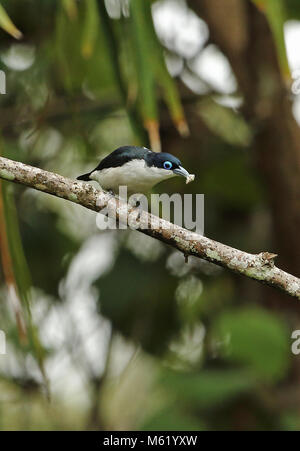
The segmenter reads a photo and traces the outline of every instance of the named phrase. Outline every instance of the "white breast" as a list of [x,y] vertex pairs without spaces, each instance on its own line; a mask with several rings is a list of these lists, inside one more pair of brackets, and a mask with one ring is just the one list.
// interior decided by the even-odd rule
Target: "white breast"
[[153,186],[162,181],[175,176],[175,175],[172,171],[154,167],[148,167],[144,160],[138,160],[136,159],[126,163],[122,166],[114,168],[108,168],[93,172],[90,176],[91,179],[97,181],[103,189],[108,190],[110,189],[117,193],[120,186],[127,186],[128,192],[131,193],[144,193],[150,190]]

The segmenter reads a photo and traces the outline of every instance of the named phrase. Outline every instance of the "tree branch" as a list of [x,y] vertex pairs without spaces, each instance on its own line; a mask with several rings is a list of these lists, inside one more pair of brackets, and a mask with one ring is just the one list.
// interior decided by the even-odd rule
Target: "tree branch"
[[89,184],[75,181],[60,175],[4,158],[0,156],[0,178],[27,186],[35,189],[70,201],[97,212],[108,207],[113,211],[117,220],[122,223],[138,216],[140,225],[135,229],[172,246],[180,251],[186,256],[190,255],[201,258],[230,270],[279,289],[291,296],[300,299],[300,279],[277,268],[274,264],[275,254],[264,252],[256,255],[243,252],[172,224],[151,214],[134,207],[104,191],[99,191]]

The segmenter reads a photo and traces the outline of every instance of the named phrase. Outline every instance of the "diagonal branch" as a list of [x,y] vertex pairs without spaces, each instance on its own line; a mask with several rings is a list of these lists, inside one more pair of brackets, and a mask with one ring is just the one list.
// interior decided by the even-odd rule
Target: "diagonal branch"
[[116,219],[120,222],[130,222],[139,215],[139,225],[136,230],[166,243],[182,252],[185,256],[189,255],[199,257],[235,272],[279,289],[300,300],[300,279],[277,268],[274,264],[274,259],[276,255],[265,252],[255,255],[238,250],[172,224],[149,213],[143,212],[106,192],[95,189],[92,185],[81,183],[54,173],[50,172],[15,161],[0,157],[0,178],[28,186],[35,189],[70,201],[97,212],[107,208],[115,214]]

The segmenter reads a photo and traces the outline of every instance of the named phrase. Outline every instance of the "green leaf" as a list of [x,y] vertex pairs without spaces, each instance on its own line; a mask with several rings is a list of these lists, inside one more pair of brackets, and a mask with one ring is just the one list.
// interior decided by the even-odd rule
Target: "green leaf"
[[144,421],[140,430],[149,431],[196,431],[203,430],[207,429],[204,424],[197,418],[180,410],[178,406],[171,405],[157,412],[153,415]]
[[93,54],[95,45],[97,38],[99,26],[99,18],[97,4],[97,0],[85,0],[85,17],[83,30],[82,45],[82,54],[85,58],[89,59]]
[[25,318],[29,334],[29,345],[32,349],[33,353],[36,357],[41,371],[45,380],[46,380],[44,369],[44,350],[40,342],[37,329],[32,322],[30,307],[31,297],[30,293],[31,287],[31,280],[27,263],[22,244],[19,228],[18,219],[13,192],[13,184],[4,182],[2,186],[4,208],[8,239],[11,256],[13,263],[15,280],[16,280],[18,292],[26,312]]
[[283,322],[274,315],[259,308],[249,308],[239,311],[230,311],[222,314],[216,322],[214,328],[215,339],[221,342],[221,354],[230,361],[237,362],[242,364],[252,371],[254,375],[264,380],[276,381],[280,379],[285,375],[288,368],[290,352],[289,345],[289,335]]
[[13,193],[13,185],[8,183],[3,183],[3,197],[5,216],[10,250],[13,261],[15,275],[19,293],[27,311],[30,312],[29,300],[31,284],[29,272],[26,260],[24,253],[19,230],[17,214]]
[[108,58],[111,62],[112,70],[114,76],[119,90],[123,106],[127,109],[128,118],[138,144],[145,144],[145,132],[143,126],[140,122],[138,112],[134,102],[136,96],[137,86],[136,61],[131,39],[128,39],[128,22],[122,21],[112,21],[109,16],[106,8],[104,2],[98,2],[99,15],[101,20],[101,41],[104,37],[107,43],[108,53]]
[[252,138],[252,131],[242,116],[235,112],[230,108],[225,107],[219,104],[210,98],[206,98],[198,103],[197,110],[198,113],[209,129],[215,134],[221,137],[222,139],[230,144],[238,146],[246,146],[250,145]]
[[158,85],[162,88],[162,94],[167,104],[173,121],[181,134],[185,137],[189,132],[189,131],[180,97],[175,81],[170,74],[166,65],[162,47],[157,37],[154,26],[151,10],[151,6],[149,2],[144,2],[145,14],[147,21],[147,25],[149,29],[149,35],[152,48],[153,60],[152,64]]
[[78,11],[77,7],[76,0],[62,0],[62,4],[68,15],[71,20],[75,20],[76,19],[78,15]]
[[285,0],[285,7],[287,15],[287,20],[294,19],[300,20],[300,4],[299,0]]
[[156,150],[160,150],[158,107],[158,93],[156,87],[160,86],[162,90],[162,94],[167,104],[173,121],[181,134],[188,135],[188,128],[176,84],[167,69],[165,62],[161,45],[155,33],[151,11],[151,3],[138,0],[131,0],[131,14],[132,36],[135,47],[140,103],[143,118],[145,127],[148,131],[152,147]]
[[19,228],[17,212],[15,204],[13,186],[10,182],[2,182],[2,191],[3,209],[5,220],[9,250],[13,266],[13,272],[16,285],[17,294],[24,308],[24,320],[28,334],[29,341],[27,349],[36,357],[40,370],[44,380],[44,385],[48,394],[48,384],[44,366],[44,361],[45,351],[40,341],[38,331],[32,320],[30,307],[31,297],[31,279],[21,239]]
[[285,78],[290,78],[290,71],[287,56],[285,44],[284,33],[284,24],[287,18],[286,5],[286,0],[252,0],[265,14],[269,22],[275,41],[277,49],[279,61],[282,73]]
[[[115,68],[113,64],[113,58],[104,27],[102,17],[99,16],[96,3],[92,0],[92,3],[86,1],[78,4],[78,17],[76,21],[70,21],[65,11],[62,7],[58,8],[56,23],[56,46],[57,68],[58,72],[61,76],[61,82],[65,88],[73,93],[78,92],[82,92],[82,87],[84,83],[95,96],[108,98],[116,94],[116,83]],[[89,57],[93,54],[93,58]]]
[[17,29],[17,28],[11,20],[10,18],[1,4],[0,5],[0,27],[2,28],[8,33],[12,36],[17,39],[21,39],[22,35],[21,31]]
[[151,145],[154,150],[160,151],[160,140],[158,130],[158,117],[157,96],[152,62],[153,54],[153,50],[151,42],[152,38],[149,29],[145,12],[145,3],[138,0],[133,0],[130,2],[131,10],[130,20],[132,32],[132,37],[135,49],[136,61],[136,67],[138,79],[140,107],[145,127],[148,132]]
[[194,406],[202,408],[206,408],[220,405],[243,393],[247,392],[253,388],[255,384],[254,378],[244,371],[234,370],[203,370],[199,373],[182,373],[173,371],[166,371],[163,373],[162,382],[166,389],[170,391],[181,401]]

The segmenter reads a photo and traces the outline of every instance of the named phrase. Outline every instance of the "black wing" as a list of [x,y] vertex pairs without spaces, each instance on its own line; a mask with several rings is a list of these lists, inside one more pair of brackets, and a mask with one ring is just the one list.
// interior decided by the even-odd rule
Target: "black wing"
[[84,174],[82,175],[77,177],[76,179],[78,180],[89,181],[90,179],[90,174],[92,173],[86,173],[88,174]]
[[100,170],[107,168],[119,167],[130,161],[134,159],[146,159],[147,156],[153,152],[145,148],[133,146],[123,146],[118,148],[111,153],[100,162],[98,166],[89,173],[77,177],[78,180],[82,180],[86,181],[90,180],[90,176],[92,172]]
[[123,165],[131,160],[136,159],[144,159],[146,155],[150,152],[149,150],[144,148],[132,146],[122,146],[111,153],[101,161],[95,170],[101,170],[107,168],[115,167],[119,167]]

